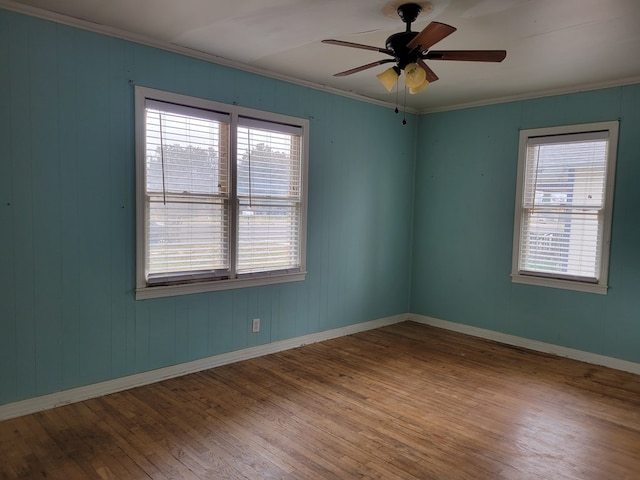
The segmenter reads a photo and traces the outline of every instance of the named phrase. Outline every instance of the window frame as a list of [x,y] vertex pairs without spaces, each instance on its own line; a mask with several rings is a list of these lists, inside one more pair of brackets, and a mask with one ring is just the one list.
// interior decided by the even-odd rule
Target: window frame
[[[210,100],[135,85],[136,209],[136,281],[135,296],[137,300],[259,286],[306,280],[306,251],[309,141],[309,120],[285,115],[221,103]],[[266,123],[292,126],[300,130],[300,188],[299,251],[300,268],[295,271],[269,271],[222,279],[210,279],[165,285],[153,285],[146,281],[146,257],[148,237],[145,226],[148,212],[146,197],[146,116],[145,112],[147,99],[228,114],[230,119],[228,144],[229,208],[229,237],[230,261],[235,263],[238,244],[237,227],[238,204],[239,200],[237,185],[237,130],[240,118],[253,118]],[[235,265],[230,269],[235,275]]]
[[[534,129],[524,129],[520,131],[513,236],[512,266],[511,277],[512,283],[549,287],[606,295],[608,291],[609,260],[611,236],[617,148],[618,143],[619,121],[612,121],[538,128]],[[608,145],[603,198],[601,235],[602,237],[598,253],[600,260],[600,275],[596,282],[590,281],[577,277],[572,279],[555,277],[542,273],[528,272],[524,273],[520,271],[520,244],[524,213],[523,200],[526,169],[527,150],[530,139],[544,137],[558,137],[564,135],[584,134],[608,131]]]

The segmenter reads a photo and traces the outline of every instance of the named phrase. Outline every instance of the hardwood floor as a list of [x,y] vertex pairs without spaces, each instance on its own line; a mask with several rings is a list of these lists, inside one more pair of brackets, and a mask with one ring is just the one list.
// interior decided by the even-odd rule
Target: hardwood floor
[[414,323],[408,322],[242,362],[15,419],[0,422],[0,478],[95,479],[465,479],[640,479],[640,380],[639,376],[516,348]]

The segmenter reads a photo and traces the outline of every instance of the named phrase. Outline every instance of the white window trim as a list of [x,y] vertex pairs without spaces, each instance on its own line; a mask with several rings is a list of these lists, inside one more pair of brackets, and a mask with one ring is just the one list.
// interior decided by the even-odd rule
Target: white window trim
[[[224,104],[208,100],[139,86],[135,86],[135,137],[136,159],[136,285],[135,294],[136,300],[243,288],[306,280],[306,247],[308,186],[309,120],[232,105]],[[215,280],[186,284],[148,286],[145,277],[145,259],[146,235],[144,226],[145,210],[145,103],[146,99],[151,99],[227,113],[232,117],[232,125],[237,124],[239,117],[250,117],[270,122],[296,126],[302,129],[301,140],[301,153],[302,157],[301,172],[302,178],[301,191],[300,247],[301,257],[300,271],[291,273],[276,272],[238,278]],[[231,155],[235,155],[235,132],[232,127]]]
[[[513,235],[512,269],[511,278],[513,283],[523,284],[572,290],[606,295],[608,291],[609,260],[615,178],[615,169],[617,152],[619,121],[603,122],[520,130],[518,161],[518,167]],[[529,138],[534,137],[592,132],[609,130],[607,174],[605,185],[605,195],[603,213],[603,222],[600,278],[597,283],[591,283],[586,281],[561,279],[532,274],[524,274],[519,272],[520,231],[522,219],[522,201],[524,184],[527,143]]]

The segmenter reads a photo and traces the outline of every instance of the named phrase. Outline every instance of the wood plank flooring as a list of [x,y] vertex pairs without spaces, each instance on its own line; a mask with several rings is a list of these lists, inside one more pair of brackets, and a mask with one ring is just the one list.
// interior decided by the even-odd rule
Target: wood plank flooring
[[356,479],[580,479],[640,479],[640,378],[636,375],[533,352],[414,323],[407,322],[238,363],[27,416],[0,422],[0,478],[5,479]]

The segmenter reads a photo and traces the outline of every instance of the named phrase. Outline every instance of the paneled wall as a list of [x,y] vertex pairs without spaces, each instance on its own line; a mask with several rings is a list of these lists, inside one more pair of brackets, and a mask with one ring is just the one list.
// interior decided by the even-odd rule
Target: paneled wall
[[[390,109],[0,9],[0,405],[235,350],[394,315],[411,312],[640,363],[640,235],[638,181],[640,177],[640,85],[636,85],[410,117],[404,127]],[[133,84],[311,119],[307,280],[296,283],[141,301],[134,300],[135,238]],[[510,277],[518,131],[527,128],[619,119],[621,123],[611,251],[610,290],[607,296],[511,284]],[[261,332],[250,334],[252,318],[261,317]]]
[[[417,118],[411,115],[405,127],[389,109],[47,21],[0,10],[0,404],[11,402],[248,347],[408,312],[414,152]],[[134,300],[135,251],[133,84],[311,119],[307,281],[289,284],[141,301]],[[252,318],[261,317],[261,332],[250,334]]]
[[[421,116],[418,137],[421,141],[417,158],[411,312],[634,362],[640,362],[640,192],[640,84]],[[519,129],[618,120],[620,125],[610,260],[609,293],[602,295],[515,284],[510,282]]]

